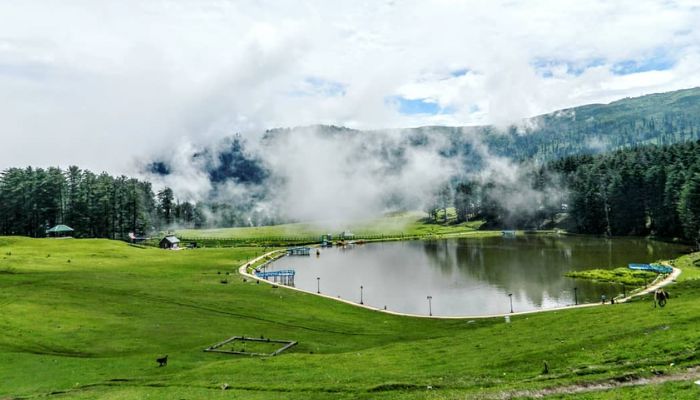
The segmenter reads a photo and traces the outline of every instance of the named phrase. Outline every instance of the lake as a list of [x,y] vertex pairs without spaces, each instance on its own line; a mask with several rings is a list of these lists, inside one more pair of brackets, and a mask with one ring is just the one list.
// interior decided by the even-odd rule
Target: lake
[[618,238],[610,239],[580,236],[536,235],[525,235],[512,238],[499,237],[426,241],[386,242],[320,249],[321,255],[283,257],[269,266],[267,270],[294,269],[296,287],[315,293],[319,285],[323,294],[363,303],[375,307],[406,313],[427,315],[430,307],[434,316],[483,315],[509,313],[512,293],[513,311],[518,312],[574,305],[576,296],[579,303],[600,301],[602,294],[608,298],[623,293],[622,285],[601,283],[564,277],[566,272],[594,268],[612,269],[636,262],[649,262],[677,257],[685,247],[679,245],[636,238]]

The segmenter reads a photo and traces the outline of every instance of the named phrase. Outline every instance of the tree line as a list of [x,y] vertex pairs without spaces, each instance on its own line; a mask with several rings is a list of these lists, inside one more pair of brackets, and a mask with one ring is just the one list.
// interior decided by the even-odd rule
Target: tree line
[[126,238],[132,232],[137,235],[143,235],[175,225],[193,227],[204,222],[204,214],[195,204],[177,201],[172,190],[168,187],[154,194],[151,183],[124,176],[112,176],[106,173],[97,174],[72,166],[64,170],[57,168],[9,168],[0,174],[0,235],[23,235],[35,237],[45,237],[47,229],[58,224],[68,225],[75,230],[74,235],[80,237],[94,237],[120,239]]
[[653,236],[682,239],[700,244],[700,141],[664,146],[654,145],[638,146],[598,155],[579,155],[566,157],[546,164],[521,164],[518,179],[503,183],[496,179],[455,181],[440,188],[426,210],[435,222],[447,222],[447,208],[452,207],[455,211],[454,222],[458,223],[477,218],[487,221],[487,226],[503,228],[537,228],[563,226],[568,230],[579,233],[615,236]]
[[548,167],[553,171],[563,174],[568,184],[571,217],[577,231],[583,233],[618,235],[651,235],[673,238],[681,238],[700,243],[700,141],[668,146],[640,146],[593,157],[589,156],[577,156],[565,158],[551,163]]
[[[700,243],[700,141],[666,146],[652,145],[633,147],[599,155],[576,155],[543,164],[522,163],[515,178],[505,182],[496,177],[455,181],[441,187],[425,209],[436,222],[448,222],[447,208],[456,211],[450,221],[462,222],[474,219],[486,220],[486,227],[532,229],[560,226],[577,233],[615,235],[652,235],[660,237],[677,238]],[[197,228],[201,227],[247,225],[265,222],[263,214],[248,213],[243,217],[232,204],[179,202],[170,187],[154,192],[151,183],[124,176],[112,176],[106,173],[98,174],[72,166],[65,170],[58,168],[10,168],[0,174],[0,235],[45,236],[47,229],[57,224],[64,224],[73,228],[77,237],[127,238],[130,232],[143,235],[175,226]]]

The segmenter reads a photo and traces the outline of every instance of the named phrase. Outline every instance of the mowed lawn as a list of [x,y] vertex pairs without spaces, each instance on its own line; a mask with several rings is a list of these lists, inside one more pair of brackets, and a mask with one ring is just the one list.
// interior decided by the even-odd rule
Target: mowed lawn
[[[676,263],[688,272],[670,288],[671,300],[664,309],[654,309],[648,297],[631,303],[511,317],[511,324],[501,318],[470,320],[436,320],[393,316],[301,293],[243,280],[236,273],[237,267],[261,251],[257,248],[200,249],[177,252],[133,247],[122,242],[105,240],[59,240],[0,237],[0,398],[46,398],[164,399],[233,398],[274,399],[507,398],[508,393],[592,382],[678,374],[700,363],[700,284],[697,254],[683,257]],[[235,335],[297,340],[299,345],[274,358],[236,356],[203,352],[203,348]],[[672,393],[674,398],[698,398],[700,388],[687,379],[643,388],[623,388],[591,394],[563,395],[554,398],[665,398],[659,393]],[[168,367],[158,368],[155,358],[168,354]],[[542,374],[544,360],[549,364],[549,374]]]

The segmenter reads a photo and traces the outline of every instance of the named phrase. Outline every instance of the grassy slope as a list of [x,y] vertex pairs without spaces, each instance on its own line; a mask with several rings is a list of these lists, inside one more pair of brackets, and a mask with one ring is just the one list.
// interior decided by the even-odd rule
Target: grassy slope
[[[190,239],[202,238],[249,238],[291,236],[319,236],[326,233],[337,234],[347,229],[358,235],[385,235],[402,234],[410,236],[469,234],[475,232],[484,222],[476,221],[459,224],[451,224],[447,225],[424,222],[426,214],[418,212],[408,212],[385,217],[357,222],[347,225],[337,222],[322,222],[318,224],[304,223],[287,224],[270,226],[211,229],[188,229],[178,230],[177,234]],[[454,220],[453,210],[452,214],[448,213],[448,220]],[[326,226],[335,226],[331,230]],[[441,219],[445,214],[439,214]]]
[[[0,399],[9,396],[35,397],[54,392],[56,397],[130,399],[163,398],[458,398],[479,393],[547,387],[628,375],[650,375],[653,370],[671,373],[684,366],[699,364],[700,280],[700,269],[687,257],[677,263],[687,271],[672,290],[673,298],[666,308],[653,310],[648,299],[617,305],[513,317],[509,325],[498,319],[470,321],[395,317],[312,296],[250,283],[230,275],[230,285],[221,285],[219,272],[234,271],[236,266],[254,255],[258,249],[206,249],[176,252],[135,248],[119,242],[100,240],[43,240],[0,237]],[[234,334],[299,340],[299,345],[287,354],[268,359],[237,357],[201,352],[203,348]],[[696,398],[696,388],[681,383],[664,384],[679,398]],[[621,389],[600,394],[618,398],[636,395],[635,389]],[[164,354],[171,356],[167,368],[157,368],[155,358]],[[551,374],[540,375],[543,359],[549,362]],[[219,387],[226,382],[231,389],[223,392]]]

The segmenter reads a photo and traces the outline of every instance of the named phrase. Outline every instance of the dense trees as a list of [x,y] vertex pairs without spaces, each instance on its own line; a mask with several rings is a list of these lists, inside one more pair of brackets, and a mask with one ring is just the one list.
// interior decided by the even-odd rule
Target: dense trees
[[[454,182],[451,195],[444,194],[444,187],[436,194],[436,199],[450,199],[457,215],[456,222],[463,222],[472,218],[485,219],[490,227],[517,228],[541,227],[545,224],[554,225],[557,217],[568,216],[567,228],[580,233],[614,235],[653,235],[661,237],[678,238],[700,243],[700,141],[667,146],[652,145],[629,148],[595,156],[580,155],[563,158],[544,165],[520,164],[518,180],[501,181],[497,179]],[[433,201],[427,210],[437,223],[437,211],[445,207],[443,201]]]
[[172,190],[165,188],[155,197],[150,183],[123,176],[113,177],[106,173],[98,175],[71,165],[66,171],[55,168],[11,168],[0,173],[0,235],[25,235],[37,237],[45,236],[46,229],[57,224],[66,224],[75,229],[76,236],[87,237],[124,238],[131,232],[141,234],[168,227],[173,224],[193,226],[197,217],[202,224],[203,216],[192,203],[176,203]]
[[[700,141],[667,146],[653,145],[632,147],[605,154],[571,156],[547,163],[524,163],[519,165],[514,176],[507,178],[480,174],[476,180],[453,181],[439,187],[426,209],[436,222],[447,223],[448,208],[454,207],[457,223],[477,218],[485,219],[490,227],[525,228],[553,226],[564,222],[569,230],[581,233],[615,235],[651,235],[673,238],[680,238],[700,244]],[[126,238],[129,232],[143,234],[175,226],[196,227],[255,225],[274,222],[264,210],[241,211],[234,202],[197,204],[179,201],[171,189],[166,187],[155,194],[150,183],[123,176],[114,177],[106,173],[96,174],[73,166],[64,171],[58,168],[11,168],[0,173],[0,235],[44,236],[47,228],[60,223],[73,227],[79,237]]]
[[681,220],[685,236],[694,240],[700,244],[700,168],[695,168],[681,190],[678,206],[679,219]]
[[572,157],[553,162],[548,166],[553,173],[562,173],[567,178],[571,204],[570,214],[574,221],[576,230],[583,233],[622,235],[644,235],[649,234],[666,237],[682,237],[694,241],[698,240],[698,221],[700,211],[700,141],[668,146],[647,146],[631,148],[593,157]]

